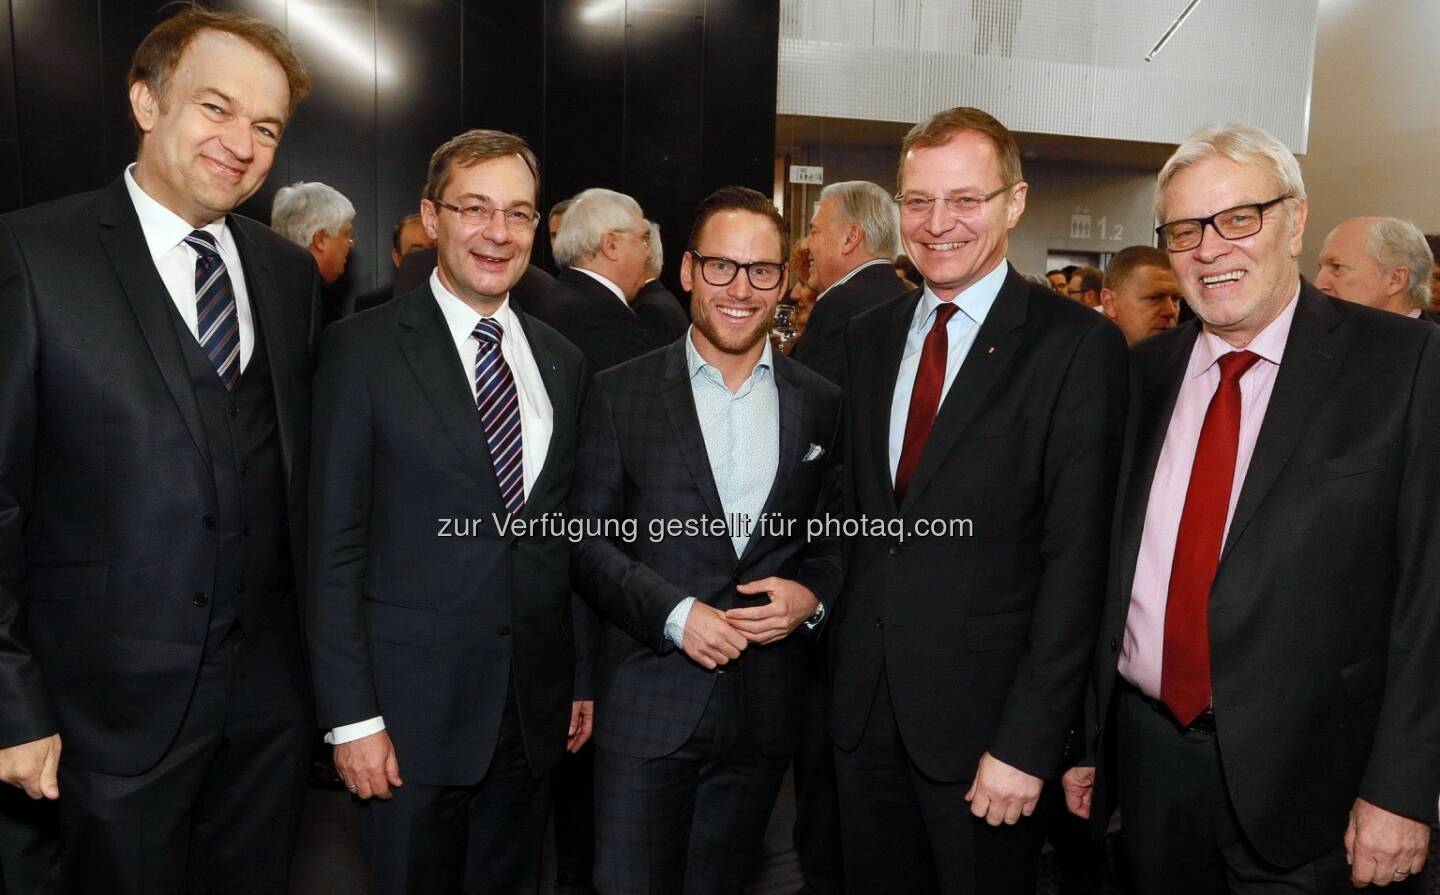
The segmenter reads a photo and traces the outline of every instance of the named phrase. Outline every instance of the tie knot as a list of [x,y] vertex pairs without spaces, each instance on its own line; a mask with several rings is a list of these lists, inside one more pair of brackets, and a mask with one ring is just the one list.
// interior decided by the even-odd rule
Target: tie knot
[[503,329],[499,323],[489,318],[481,318],[477,323],[472,333],[480,344],[487,344],[499,345],[503,337]]
[[949,320],[958,310],[953,301],[941,303],[936,312],[936,319],[931,329],[937,329],[946,326]]
[[1249,351],[1235,351],[1222,355],[1218,360],[1222,382],[1237,380],[1252,366],[1260,359],[1259,355]]
[[195,230],[186,236],[184,241],[204,257],[218,257],[218,243],[212,234],[203,230]]

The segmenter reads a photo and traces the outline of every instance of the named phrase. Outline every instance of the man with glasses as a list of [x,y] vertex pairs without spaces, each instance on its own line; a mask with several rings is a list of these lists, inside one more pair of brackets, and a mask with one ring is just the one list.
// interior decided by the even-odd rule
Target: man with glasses
[[1046,780],[1057,777],[1081,693],[1104,584],[1106,548],[1126,384],[1124,339],[1103,317],[1029,282],[1006,262],[1008,234],[1024,212],[1026,193],[1017,144],[1005,126],[982,110],[956,107],[915,126],[902,143],[898,193],[904,248],[925,279],[924,287],[856,317],[848,329],[846,382],[869,385],[851,398],[846,466],[847,506],[867,519],[890,522],[886,535],[849,540],[845,586],[831,642],[833,688],[831,726],[840,791],[846,887],[858,892],[1033,892],[1041,831],[1030,817]]
[[[1432,457],[1440,432],[1440,330],[1326,295],[1301,280],[1297,266],[1307,215],[1306,191],[1294,155],[1269,133],[1236,124],[1199,131],[1181,145],[1160,172],[1155,201],[1158,236],[1197,319],[1135,346],[1126,450],[1117,503],[1114,562],[1095,659],[1090,758],[1115,750],[1118,800],[1132,873],[1140,893],[1287,892],[1326,893],[1405,880],[1421,868],[1440,790],[1440,599],[1440,551],[1436,550],[1440,471]],[[1071,810],[1108,822],[1093,766],[1064,775]]]
[[[800,639],[813,636],[837,598],[840,578],[837,534],[810,525],[838,514],[839,389],[771,347],[767,335],[785,283],[786,227],[770,202],[755,190],[727,186],[702,202],[681,263],[681,283],[692,295],[693,324],[684,339],[596,376],[587,400],[572,505],[588,530],[573,556],[577,587],[605,618],[596,676],[604,707],[596,726],[596,888],[602,892],[740,893],[757,855],[789,756],[797,745],[804,679]],[[634,532],[597,531],[598,524],[632,521]]]
[[581,349],[592,371],[597,372],[649,351],[653,347],[644,327],[629,305],[648,278],[650,257],[649,230],[638,203],[629,196],[606,189],[593,188],[576,195],[567,209],[551,249],[561,272],[532,312]]
[[538,161],[519,136],[475,129],[453,138],[433,153],[421,204],[425,228],[436,240],[438,262],[427,283],[371,312],[341,321],[325,333],[316,379],[308,631],[319,722],[335,745],[335,765],[351,792],[366,803],[374,892],[535,891],[553,768],[567,749],[574,752],[588,739],[591,709],[577,674],[566,539],[542,521],[563,512],[574,464],[579,408],[587,375],[581,354],[555,331],[512,307],[510,292],[526,269],[538,220]]
[[1102,288],[1104,275],[1102,271],[1092,266],[1084,266],[1076,269],[1069,278],[1065,294],[1072,300],[1092,309],[1100,309],[1101,305],[1100,293]]

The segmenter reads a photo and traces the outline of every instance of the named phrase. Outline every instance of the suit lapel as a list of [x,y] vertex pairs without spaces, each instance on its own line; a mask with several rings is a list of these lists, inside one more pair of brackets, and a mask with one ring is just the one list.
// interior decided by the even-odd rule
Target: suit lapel
[[453,342],[441,311],[426,283],[397,300],[406,303],[400,314],[398,336],[402,351],[433,409],[442,422],[467,470],[495,507],[504,505],[498,486],[472,390],[458,362]]
[[[803,460],[805,446],[806,420],[808,407],[802,386],[794,380],[794,361],[776,351],[772,353],[774,377],[777,386],[779,429],[778,461],[772,487],[763,506],[761,515],[777,512],[784,501],[794,471]],[[760,537],[752,533],[743,555],[751,553]]]
[[295,433],[291,413],[293,396],[292,387],[292,354],[288,345],[288,337],[275,304],[280,298],[267,258],[256,246],[238,219],[231,215],[228,224],[241,258],[244,280],[251,310],[265,344],[270,368],[284,471],[288,482],[291,474]]
[[[552,430],[549,449],[536,481],[531,484],[530,492],[533,496],[555,476],[556,446],[575,439],[575,423],[577,411],[574,405],[574,396],[568,386],[568,371],[562,370],[556,358],[560,355],[549,334],[541,330],[528,315],[515,307],[512,299],[512,307],[523,329],[552,407]],[[527,500],[521,517],[530,517],[532,504]]]
[[681,338],[666,348],[662,393],[668,419],[680,445],[682,456],[695,484],[713,517],[724,519],[724,512],[713,477],[709,459],[695,406],[686,359],[685,341]]
[[1251,460],[1237,502],[1221,557],[1223,563],[1291,456],[1310,415],[1327,394],[1349,340],[1344,331],[1337,328],[1342,319],[1329,299],[1303,282],[1298,304],[1275,383]]
[[1198,323],[1189,323],[1189,334],[1179,337],[1159,361],[1156,375],[1140,370],[1132,379],[1135,395],[1134,440],[1123,479],[1120,513],[1119,573],[1120,594],[1127,611],[1151,487],[1164,441],[1193,348],[1200,331]]
[[878,423],[868,427],[871,437],[872,473],[880,484],[880,491],[887,495],[885,507],[888,513],[895,513],[894,489],[890,468],[889,439],[892,398],[909,328],[917,305],[923,294],[923,290],[914,290],[902,301],[897,302],[878,328],[877,350],[869,355],[869,363],[883,365],[872,371],[873,376],[861,380],[877,383],[888,383],[889,387],[869,388],[869,418]]
[[173,301],[155,267],[138,218],[122,177],[116,180],[100,199],[99,240],[113,267],[146,342],[197,449],[208,467],[210,461],[208,445],[199,408],[168,306]]
[[990,392],[1021,340],[1016,330],[1025,322],[1029,297],[1029,286],[1012,268],[1007,274],[996,299],[981,326],[938,412],[900,511],[902,516],[922,492]]

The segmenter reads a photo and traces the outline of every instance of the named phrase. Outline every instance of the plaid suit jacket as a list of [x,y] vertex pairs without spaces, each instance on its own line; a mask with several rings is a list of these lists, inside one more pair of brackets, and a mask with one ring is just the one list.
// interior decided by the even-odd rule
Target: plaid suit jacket
[[[583,415],[572,496],[572,514],[586,521],[587,533],[571,553],[574,584],[604,618],[596,663],[596,742],[606,749],[641,758],[665,756],[683,745],[693,732],[715,684],[716,674],[691,660],[664,637],[664,620],[687,595],[722,609],[763,603],[766,598],[739,595],[735,585],[773,575],[804,583],[833,612],[842,581],[838,538],[807,538],[807,522],[824,514],[838,515],[840,389],[778,352],[773,357],[780,412],[780,460],[764,512],[775,521],[753,535],[739,558],[727,534],[651,538],[652,526],[669,521],[724,517],[692,396],[683,339],[596,375]],[[750,645],[728,672],[741,674],[750,732],[765,755],[793,752],[799,723],[803,657],[797,638],[812,636],[801,627],[787,639],[763,646]],[[590,536],[601,520],[633,520],[638,538]]]

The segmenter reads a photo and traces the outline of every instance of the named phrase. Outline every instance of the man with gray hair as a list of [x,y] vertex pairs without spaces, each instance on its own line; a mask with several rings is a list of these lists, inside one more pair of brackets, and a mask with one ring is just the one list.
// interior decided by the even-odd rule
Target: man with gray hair
[[[1406,880],[1422,867],[1440,786],[1440,599],[1439,523],[1440,470],[1431,457],[1440,432],[1440,330],[1325,295],[1302,280],[1297,266],[1309,207],[1298,163],[1285,144],[1253,126],[1232,125],[1201,130],[1186,140],[1160,171],[1155,204],[1159,239],[1196,319],[1135,345],[1107,595],[1094,662],[1089,764],[1113,747],[1126,850],[1138,892],[1333,892]],[[1109,812],[1092,804],[1097,769],[1076,767],[1062,778],[1071,810],[1104,826]]]
[[792,351],[793,358],[843,387],[843,332],[852,317],[908,291],[891,266],[899,251],[900,227],[897,207],[889,194],[879,186],[866,180],[834,183],[824,188],[802,247],[811,257],[806,284],[819,295],[805,330]]
[[1430,300],[1430,274],[1435,260],[1422,231],[1413,223],[1391,217],[1356,217],[1341,222],[1328,235],[1321,250],[1314,286],[1331,296],[1414,318],[1420,317]]
[[687,315],[679,300],[659,279],[663,266],[663,251],[659,226],[656,222],[647,220],[650,254],[647,269],[648,280],[642,286],[632,302],[631,306],[655,348],[667,345],[682,336],[689,324]]
[[557,279],[534,309],[535,315],[558,330],[583,352],[593,373],[644,353],[653,347],[630,304],[649,274],[649,233],[640,206],[628,195],[596,187],[576,195],[565,213],[551,250],[561,271]]
[[343,274],[353,242],[353,225],[356,212],[351,201],[334,188],[320,182],[298,182],[280,189],[274,198],[271,214],[271,226],[276,232],[310,252],[315,259],[321,276],[327,285],[332,284]]

